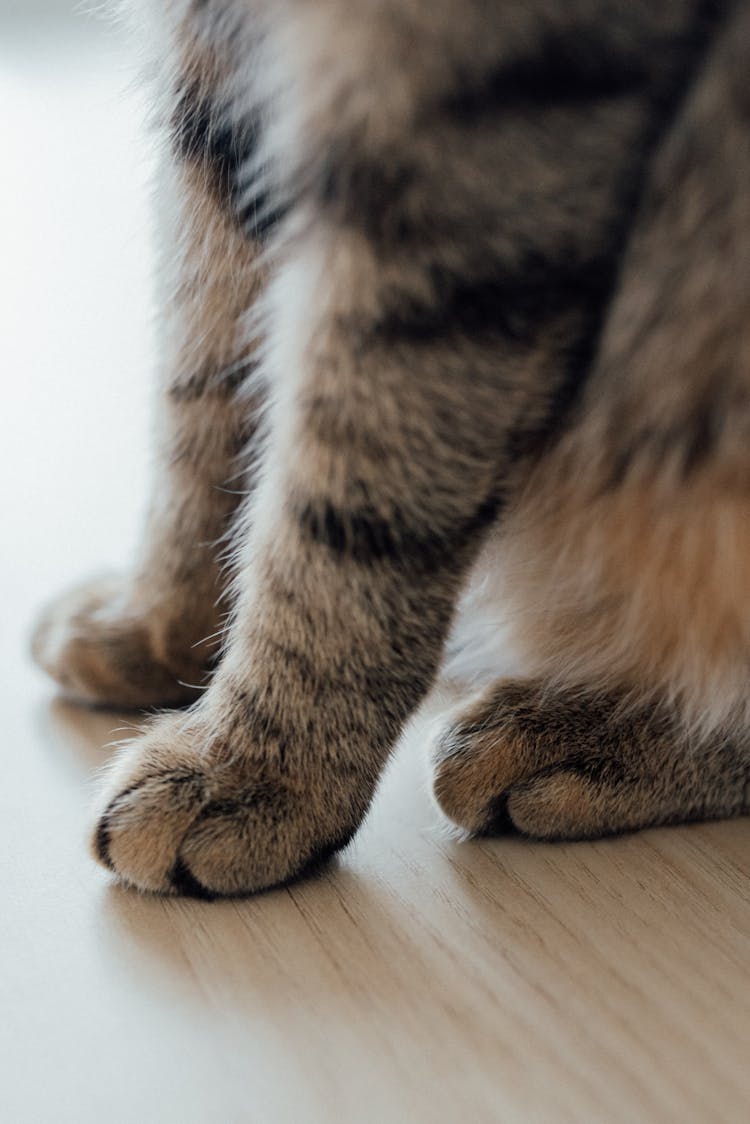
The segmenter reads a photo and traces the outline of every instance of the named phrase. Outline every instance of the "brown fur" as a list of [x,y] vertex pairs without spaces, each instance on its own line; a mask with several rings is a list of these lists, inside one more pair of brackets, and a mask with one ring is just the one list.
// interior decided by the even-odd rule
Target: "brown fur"
[[602,340],[600,356],[591,373],[577,421],[525,481],[504,527],[503,544],[509,611],[517,615],[519,640],[535,670],[559,684],[631,688],[636,698],[668,698],[691,723],[705,727],[748,722],[745,657],[750,641],[750,498],[747,450],[750,374],[750,158],[744,102],[734,96],[744,73],[743,35],[736,30],[719,45],[655,163]]
[[509,680],[487,690],[479,700],[455,713],[436,754],[435,795],[446,814],[467,831],[478,834],[511,829],[539,838],[589,838],[661,823],[732,816],[749,810],[748,744],[734,745],[719,737],[690,738],[667,709],[635,708],[620,694],[557,692],[543,682]]
[[[208,661],[224,585],[219,545],[236,502],[223,488],[244,462],[224,651],[206,692],[188,713],[161,717],[122,754],[110,776],[93,845],[97,858],[137,888],[208,896],[253,891],[294,878],[347,841],[359,825],[402,727],[435,680],[466,578],[482,552],[486,587],[500,588],[534,678],[493,685],[467,716],[459,711],[437,750],[436,793],[447,813],[471,831],[507,823],[538,836],[584,836],[675,819],[740,813],[747,808],[747,501],[748,107],[742,78],[750,50],[745,6],[718,1],[532,0],[495,4],[479,0],[174,1],[154,9],[167,42],[157,53],[161,111],[181,200],[175,233],[178,284],[166,304],[163,463],[141,563],[114,605],[98,588],[52,610],[36,638],[39,661],[77,697],[112,702],[175,702]],[[256,411],[262,394],[269,440],[259,443]]]

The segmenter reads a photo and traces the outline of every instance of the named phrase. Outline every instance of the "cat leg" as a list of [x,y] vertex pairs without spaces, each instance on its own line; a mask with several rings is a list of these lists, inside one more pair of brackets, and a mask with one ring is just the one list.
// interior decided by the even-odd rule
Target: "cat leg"
[[[585,375],[619,250],[625,208],[641,180],[653,107],[634,87],[628,59],[613,83],[610,62],[561,112],[548,88],[549,40],[532,20],[521,70],[506,50],[504,22],[474,10],[470,23],[447,7],[436,12],[416,68],[408,45],[422,31],[420,7],[322,3],[268,6],[272,81],[282,80],[273,111],[274,158],[293,200],[270,298],[269,382],[274,389],[270,439],[261,480],[244,522],[253,533],[238,545],[238,599],[225,653],[205,695],[190,712],[160,719],[124,752],[110,776],[94,841],[95,855],[124,881],[142,889],[209,896],[253,891],[290,880],[350,839],[366,812],[384,764],[405,723],[432,683],[464,575],[501,505],[512,466],[540,444]],[[527,105],[515,92],[520,72],[531,91],[535,128],[529,131]],[[484,66],[467,87],[480,49]],[[281,73],[290,46],[290,73]]]
[[220,563],[222,544],[237,504],[237,492],[246,486],[238,456],[247,454],[254,428],[254,404],[245,384],[253,372],[253,348],[241,321],[261,289],[262,277],[257,264],[258,242],[243,229],[218,188],[228,172],[210,146],[206,103],[187,104],[183,98],[175,106],[173,124],[174,163],[164,171],[162,212],[172,226],[162,234],[166,252],[163,283],[167,295],[162,319],[164,360],[159,403],[159,450],[151,508],[134,572],[87,583],[61,596],[42,614],[31,645],[36,660],[74,700],[124,707],[176,704],[194,696],[217,649],[217,634],[227,607],[220,604],[225,582]]
[[[109,777],[94,841],[94,855],[125,882],[144,890],[212,897],[254,891],[288,881],[343,846],[363,821],[385,762],[407,720],[432,684],[463,578],[503,500],[499,482],[507,466],[507,429],[548,399],[536,380],[549,387],[560,368],[560,353],[544,339],[518,340],[497,326],[494,302],[472,308],[468,328],[454,328],[453,309],[422,304],[383,310],[390,283],[363,248],[360,232],[337,232],[328,242],[323,229],[314,233],[324,249],[322,262],[308,246],[281,276],[275,291],[283,299],[283,338],[271,342],[284,367],[272,373],[277,392],[263,472],[242,524],[253,531],[238,543],[237,600],[225,652],[204,696],[189,712],[160,718],[125,750]],[[498,370],[509,372],[498,396]]]
[[473,835],[513,830],[538,839],[584,839],[661,824],[730,817],[750,811],[750,750],[746,737],[688,734],[676,716],[665,710],[628,708],[616,694],[594,694],[554,689],[542,682],[505,680],[489,687],[479,699],[456,713],[438,740],[435,753],[434,792],[441,809],[456,824]]
[[[344,846],[366,813],[385,760],[404,723],[432,683],[462,574],[495,510],[491,477],[479,469],[472,475],[483,492],[466,497],[472,508],[455,510],[464,498],[449,490],[450,469],[423,461],[413,465],[395,455],[399,434],[384,437],[378,465],[339,435],[324,433],[333,420],[315,394],[318,405],[301,421],[308,434],[298,445],[292,464],[270,463],[253,512],[253,541],[243,562],[242,591],[226,652],[204,697],[189,712],[161,718],[126,750],[110,779],[94,843],[96,857],[124,880],[138,888],[207,897],[252,891],[287,881]],[[405,418],[416,416],[390,402],[386,408]]]

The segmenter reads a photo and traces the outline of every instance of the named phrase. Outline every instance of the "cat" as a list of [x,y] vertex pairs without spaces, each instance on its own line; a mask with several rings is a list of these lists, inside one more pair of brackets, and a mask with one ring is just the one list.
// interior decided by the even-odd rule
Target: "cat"
[[[467,834],[514,831],[538,839],[582,839],[656,824],[745,814],[750,804],[750,126],[748,5],[721,0],[193,0],[155,0],[140,14],[164,155],[160,183],[163,230],[163,357],[159,476],[137,566],[128,577],[91,583],[58,599],[37,624],[34,656],[72,699],[118,707],[170,707],[122,752],[109,775],[92,845],[95,857],[129,886],[208,899],[286,884],[346,845],[361,824],[394,743],[439,676],[474,669],[433,741],[434,796],[446,815]],[[503,671],[507,642],[517,654],[517,672]]]

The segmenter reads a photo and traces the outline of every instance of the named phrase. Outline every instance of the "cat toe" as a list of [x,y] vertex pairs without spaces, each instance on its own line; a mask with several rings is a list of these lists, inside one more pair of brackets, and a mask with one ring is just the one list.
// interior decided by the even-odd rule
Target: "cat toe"
[[539,840],[575,840],[600,837],[626,826],[616,818],[611,800],[603,804],[599,787],[574,770],[561,765],[512,788],[505,796],[508,819],[518,833]]
[[165,893],[182,892],[174,877],[180,843],[205,802],[205,779],[199,772],[176,770],[149,773],[138,782],[126,787],[110,801],[95,827],[92,843],[92,850],[97,860],[124,882],[141,890]]

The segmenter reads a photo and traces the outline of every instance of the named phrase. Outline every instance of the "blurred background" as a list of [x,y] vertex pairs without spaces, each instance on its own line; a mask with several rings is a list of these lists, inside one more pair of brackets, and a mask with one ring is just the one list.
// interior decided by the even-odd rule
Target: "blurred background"
[[[153,369],[153,241],[150,217],[151,141],[144,127],[145,107],[127,34],[89,0],[0,0],[0,96],[2,103],[0,329],[4,407],[0,414],[0,478],[6,542],[22,542],[23,566],[12,549],[2,551],[0,579],[12,595],[2,629],[12,628],[18,643],[24,645],[28,619],[39,599],[96,568],[121,566],[132,546],[147,487],[148,410]],[[1,660],[17,661],[19,649],[16,643],[2,646]]]

